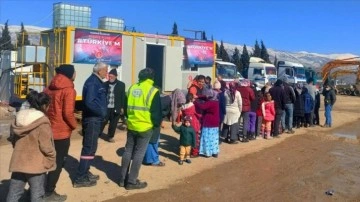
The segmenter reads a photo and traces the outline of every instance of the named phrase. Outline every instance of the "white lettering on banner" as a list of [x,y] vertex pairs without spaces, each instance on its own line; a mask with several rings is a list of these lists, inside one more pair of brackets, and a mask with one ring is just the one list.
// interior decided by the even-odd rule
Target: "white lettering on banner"
[[80,39],[77,39],[76,43],[81,44],[87,44],[102,45],[113,46],[111,45],[117,46],[121,46],[121,42],[108,41],[104,40],[87,39],[83,39],[79,38]]
[[213,48],[212,47],[202,46],[192,45],[187,46],[188,49],[202,49],[209,50],[213,50]]

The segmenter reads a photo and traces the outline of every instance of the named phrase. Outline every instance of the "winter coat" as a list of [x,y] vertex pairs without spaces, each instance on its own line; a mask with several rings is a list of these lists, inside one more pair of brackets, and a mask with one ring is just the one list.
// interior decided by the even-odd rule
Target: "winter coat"
[[285,110],[285,92],[281,84],[281,82],[279,79],[269,91],[270,95],[271,94],[273,101],[274,99],[275,105],[275,110]]
[[241,95],[239,91],[235,91],[235,98],[233,103],[229,105],[226,106],[226,115],[225,115],[223,123],[229,125],[233,125],[231,124],[237,123],[242,111],[242,100]]
[[212,128],[213,127],[219,127],[220,120],[219,117],[219,105],[218,101],[214,100],[208,100],[202,103],[198,102],[199,101],[194,102],[196,108],[198,108],[203,111],[202,123],[202,127]]
[[263,120],[268,121],[273,121],[275,118],[275,108],[274,101],[266,101],[262,103]]
[[303,96],[304,100],[304,113],[309,114],[307,113],[311,113],[314,108],[314,101],[312,97],[308,92],[307,89],[304,89],[304,96],[303,94],[304,98]]
[[84,107],[83,114],[83,119],[85,119],[89,117],[98,118],[102,120],[104,120],[106,116],[107,112],[107,89],[105,84],[100,78],[97,74],[93,73],[85,82],[83,88],[82,95]]
[[195,132],[192,126],[188,127],[184,125],[179,126],[173,125],[172,126],[173,129],[176,133],[180,134],[180,145],[183,146],[190,146],[195,147],[196,145],[196,138]]
[[[116,84],[114,88],[114,108],[116,113],[120,113],[120,109],[123,109],[125,113],[126,103],[127,100],[126,97],[125,83],[116,79],[115,82]],[[107,81],[105,84],[107,91],[109,91],[111,82]]]
[[327,91],[325,87],[323,90],[324,102],[324,104],[325,106],[331,104],[329,105],[334,105],[334,104],[336,101],[336,95],[333,89],[331,88],[328,90]]
[[192,119],[190,123],[191,123],[191,125],[197,134],[198,133],[199,133],[201,129],[201,126],[199,121],[201,117],[201,114],[199,114],[196,112],[195,105],[193,103],[189,103],[184,105],[183,104],[182,111],[182,115],[183,117],[188,116],[190,116]]
[[51,97],[51,102],[47,111],[47,115],[50,121],[53,134],[55,140],[60,140],[70,138],[72,132],[77,126],[77,122],[74,115],[75,106],[75,102],[76,92],[74,88],[74,84],[72,80],[62,74],[55,75],[50,84],[51,85],[43,91]]
[[296,100],[294,104],[294,116],[297,117],[304,117],[304,97],[302,91],[300,93],[297,89],[295,90]]
[[237,88],[240,93],[242,98],[242,112],[249,112],[251,108],[251,103],[255,98],[254,91],[248,86],[241,86]]
[[39,174],[55,170],[56,166],[56,152],[54,147],[53,136],[49,119],[41,112],[32,108],[19,111],[14,121],[11,126],[14,133],[13,142],[14,150],[11,159],[9,169],[10,172],[18,172],[30,174]]
[[284,93],[285,100],[285,104],[294,104],[296,100],[296,98],[294,90],[288,83],[284,82],[283,85],[284,90],[285,94]]

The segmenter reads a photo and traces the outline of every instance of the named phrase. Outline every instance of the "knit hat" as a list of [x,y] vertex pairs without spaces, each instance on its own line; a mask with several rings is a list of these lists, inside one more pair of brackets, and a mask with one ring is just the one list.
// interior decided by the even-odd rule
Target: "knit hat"
[[57,74],[61,74],[64,75],[70,79],[72,79],[73,76],[75,71],[74,66],[69,64],[63,64],[61,65],[57,68],[55,70]]
[[221,83],[217,80],[215,80],[213,87],[215,89],[221,89]]
[[118,76],[117,71],[116,69],[111,69],[109,73],[107,74],[111,74],[115,76]]

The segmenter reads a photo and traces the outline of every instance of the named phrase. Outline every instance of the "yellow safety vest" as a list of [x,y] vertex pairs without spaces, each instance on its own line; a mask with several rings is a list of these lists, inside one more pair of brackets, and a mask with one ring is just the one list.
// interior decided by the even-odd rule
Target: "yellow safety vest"
[[152,128],[153,128],[153,124],[151,120],[151,115],[150,110],[153,98],[158,89],[152,86],[155,81],[148,79],[140,83],[135,84],[130,87],[128,91],[128,99],[127,114],[128,114],[127,125],[128,129],[139,132],[144,132]]

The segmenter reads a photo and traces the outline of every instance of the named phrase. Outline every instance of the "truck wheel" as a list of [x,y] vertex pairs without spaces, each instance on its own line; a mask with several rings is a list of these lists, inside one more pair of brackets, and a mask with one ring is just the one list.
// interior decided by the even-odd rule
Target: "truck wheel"
[[345,94],[349,96],[350,94],[351,96],[351,91],[348,89],[346,89],[345,92]]
[[360,94],[359,90],[354,90],[353,93],[354,96],[359,96]]

